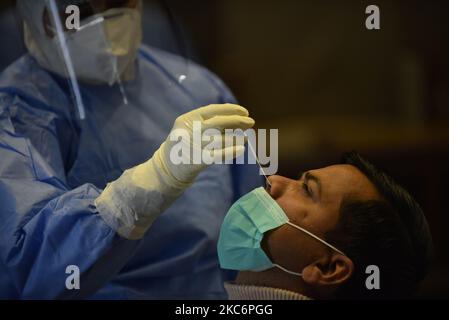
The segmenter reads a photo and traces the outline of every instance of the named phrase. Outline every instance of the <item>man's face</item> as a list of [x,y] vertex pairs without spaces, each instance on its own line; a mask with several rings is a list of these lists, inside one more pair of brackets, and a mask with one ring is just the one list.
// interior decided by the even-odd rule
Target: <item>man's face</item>
[[[339,219],[339,213],[342,202],[347,196],[360,200],[378,199],[379,196],[375,187],[358,169],[350,165],[334,165],[324,168],[305,172],[298,180],[294,180],[279,176],[270,176],[271,187],[268,191],[288,216],[291,222],[306,229],[326,241],[326,233],[335,228]],[[272,261],[292,271],[301,272],[303,268],[324,255],[331,249],[304,233],[288,225],[284,225],[265,234],[263,242],[263,248]]]

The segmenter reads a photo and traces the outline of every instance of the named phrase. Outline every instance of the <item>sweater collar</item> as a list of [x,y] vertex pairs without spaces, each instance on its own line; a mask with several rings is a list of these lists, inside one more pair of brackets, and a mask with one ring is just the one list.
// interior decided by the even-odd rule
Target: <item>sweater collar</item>
[[310,298],[295,292],[283,289],[251,285],[242,285],[228,282],[224,284],[227,293],[230,300],[313,300]]

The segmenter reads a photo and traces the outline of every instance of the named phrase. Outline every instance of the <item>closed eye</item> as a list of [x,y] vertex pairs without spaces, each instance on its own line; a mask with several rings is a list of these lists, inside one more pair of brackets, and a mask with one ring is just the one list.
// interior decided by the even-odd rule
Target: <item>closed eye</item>
[[308,197],[312,197],[312,195],[311,191],[309,187],[306,183],[302,183],[302,188]]

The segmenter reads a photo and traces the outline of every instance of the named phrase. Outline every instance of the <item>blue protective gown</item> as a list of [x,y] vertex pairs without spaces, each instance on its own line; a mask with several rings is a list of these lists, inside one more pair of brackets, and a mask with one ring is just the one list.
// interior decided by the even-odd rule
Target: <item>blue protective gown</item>
[[[31,56],[25,55],[4,71],[0,77],[0,298],[31,298],[35,299],[70,298],[134,299],[147,298],[199,298],[214,299],[227,298],[223,286],[223,273],[219,268],[216,249],[216,244],[222,219],[234,200],[262,183],[255,165],[216,165],[205,170],[191,187],[156,221],[142,240],[133,241],[122,238],[103,222],[93,203],[106,184],[118,178],[124,171],[147,160],[166,138],[176,117],[195,108],[213,103],[235,102],[234,97],[218,78],[203,68],[174,55],[151,48],[141,47],[137,61],[138,71],[135,80],[124,84],[130,104],[124,106],[118,87],[81,85],[81,89],[87,116],[84,121],[78,120],[77,111],[71,100],[70,88],[66,81],[42,69]],[[66,290],[66,268],[69,264],[78,266],[81,272],[80,290]],[[182,73],[188,76],[182,83],[177,80]]]

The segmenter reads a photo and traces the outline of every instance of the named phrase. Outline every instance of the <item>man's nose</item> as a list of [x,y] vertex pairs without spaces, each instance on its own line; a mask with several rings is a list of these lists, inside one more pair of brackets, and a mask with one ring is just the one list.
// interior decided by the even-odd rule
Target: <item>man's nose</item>
[[268,177],[269,183],[270,181],[271,187],[267,185],[267,192],[275,199],[279,198],[285,191],[287,187],[291,180],[287,178],[278,175],[275,175]]

